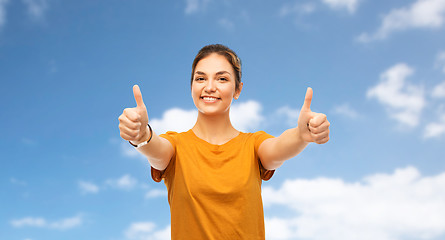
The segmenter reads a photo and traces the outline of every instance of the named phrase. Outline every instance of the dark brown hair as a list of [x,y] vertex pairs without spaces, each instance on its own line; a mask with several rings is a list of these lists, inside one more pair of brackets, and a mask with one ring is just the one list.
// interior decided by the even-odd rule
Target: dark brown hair
[[194,60],[192,65],[191,84],[192,84],[194,79],[193,79],[196,66],[200,60],[208,56],[213,53],[215,53],[225,57],[230,64],[231,64],[233,69],[235,73],[235,84],[236,90],[239,90],[239,86],[241,82],[241,61],[233,50],[221,44],[213,44],[211,45],[207,45],[200,49]]

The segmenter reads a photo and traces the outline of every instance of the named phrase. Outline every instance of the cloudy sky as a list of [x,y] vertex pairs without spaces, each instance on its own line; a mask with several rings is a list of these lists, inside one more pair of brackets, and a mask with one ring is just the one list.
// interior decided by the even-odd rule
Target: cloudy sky
[[263,187],[263,196],[267,239],[330,240],[380,240],[445,239],[445,0],[313,0],[273,1],[235,0],[121,1],[0,0],[0,105],[1,109],[0,168],[0,239],[15,240],[103,239],[108,240],[169,240],[170,220],[165,184],[152,182],[147,161],[119,137],[118,118],[124,108],[135,106],[132,90],[134,83],[140,86],[153,128],[158,134],[167,130],[184,131],[192,127],[197,114],[190,95],[190,74],[193,58],[200,48],[209,43],[222,43],[235,50],[242,60],[244,89],[240,98],[232,106],[232,123],[242,131],[265,131],[276,136],[295,125],[307,86],[315,89],[311,110],[325,113],[331,123],[331,141],[324,145],[311,145],[301,154],[285,163]]

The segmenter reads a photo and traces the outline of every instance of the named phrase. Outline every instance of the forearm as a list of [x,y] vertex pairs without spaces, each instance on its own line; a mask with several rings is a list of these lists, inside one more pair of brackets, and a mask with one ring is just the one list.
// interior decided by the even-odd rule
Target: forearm
[[308,143],[301,138],[299,130],[297,126],[296,128],[289,129],[283,132],[279,137],[268,139],[269,143],[265,145],[260,146],[268,149],[262,149],[264,154],[262,161],[263,166],[267,169],[275,169],[281,166],[285,161],[294,157],[304,150]]
[[313,92],[311,88],[308,88],[306,92],[305,100],[300,112],[298,119],[298,127],[286,130],[279,137],[265,140],[260,146],[258,150],[258,154],[263,165],[267,169],[275,169],[282,165],[287,160],[297,155],[307,146],[309,142],[314,142],[318,144],[323,144],[329,141],[329,128],[330,124],[325,114],[312,112],[310,108]]

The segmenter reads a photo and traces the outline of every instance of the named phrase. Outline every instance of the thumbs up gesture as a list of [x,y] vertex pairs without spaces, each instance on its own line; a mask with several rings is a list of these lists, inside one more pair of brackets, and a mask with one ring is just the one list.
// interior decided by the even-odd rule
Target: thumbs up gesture
[[150,136],[147,137],[150,133],[147,131],[148,117],[146,106],[145,107],[140,89],[138,85],[134,85],[133,90],[134,96],[137,106],[133,108],[125,108],[123,112],[119,117],[119,122],[120,136],[125,140],[131,141],[136,144],[148,139]]
[[313,90],[310,88],[308,88],[306,94],[304,103],[299,115],[298,122],[298,126],[300,135],[302,139],[306,142],[314,142],[318,144],[322,144],[326,143],[329,139],[329,128],[330,124],[325,114],[312,112],[310,108],[312,98],[313,94]]

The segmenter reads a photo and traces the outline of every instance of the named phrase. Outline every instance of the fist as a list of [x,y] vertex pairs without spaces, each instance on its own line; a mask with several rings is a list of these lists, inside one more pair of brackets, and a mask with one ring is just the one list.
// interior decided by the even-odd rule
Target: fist
[[145,140],[144,138],[147,133],[148,116],[146,107],[143,101],[142,96],[140,89],[138,85],[134,85],[133,90],[134,96],[137,106],[133,108],[125,108],[123,112],[119,117],[119,122],[120,136],[125,140],[131,141],[136,144]]
[[329,128],[330,124],[325,114],[312,112],[310,108],[313,92],[312,88],[308,88],[306,93],[305,100],[298,119],[298,126],[300,135],[304,142],[314,142],[318,144],[323,144],[329,141]]

